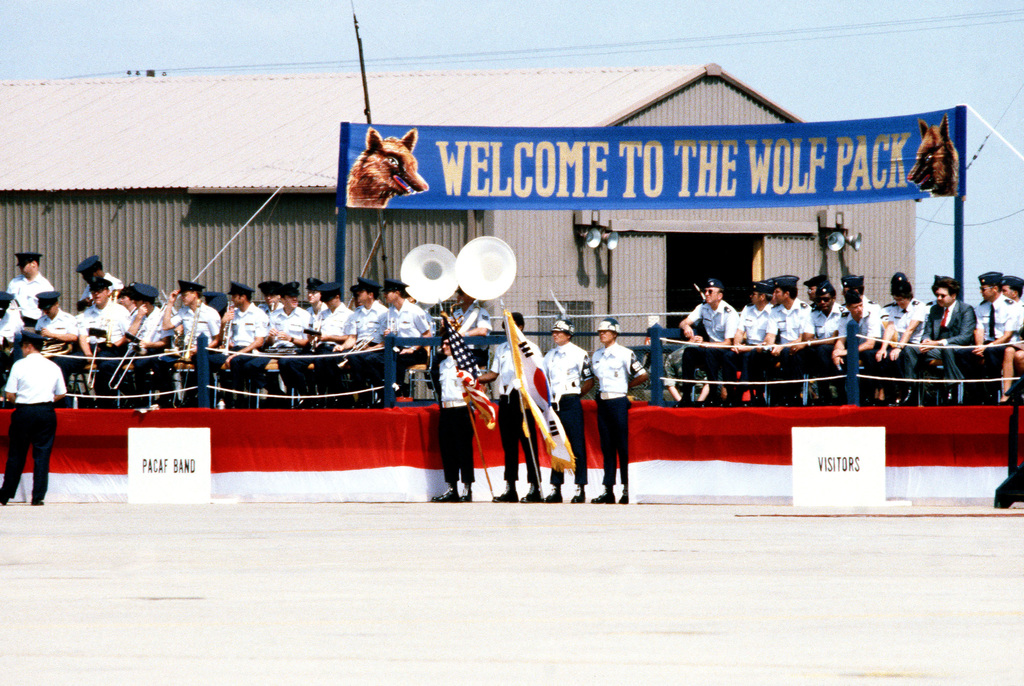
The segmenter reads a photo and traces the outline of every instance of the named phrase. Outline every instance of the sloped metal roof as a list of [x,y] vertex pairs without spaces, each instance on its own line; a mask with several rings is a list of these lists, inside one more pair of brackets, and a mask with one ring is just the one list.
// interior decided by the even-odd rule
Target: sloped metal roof
[[[361,75],[355,74],[258,75],[203,77],[154,77],[0,82],[0,190],[38,191],[181,188],[197,189],[333,189],[336,183],[340,121],[365,122]],[[664,67],[377,73],[368,76],[373,121],[391,124],[518,126],[599,126],[613,123],[708,73],[721,74],[717,65]],[[724,74],[722,75],[771,106],[782,110]]]

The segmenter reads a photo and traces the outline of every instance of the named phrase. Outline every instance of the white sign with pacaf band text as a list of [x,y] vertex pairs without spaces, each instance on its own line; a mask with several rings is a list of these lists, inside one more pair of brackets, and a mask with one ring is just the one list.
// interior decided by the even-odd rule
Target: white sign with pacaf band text
[[211,500],[211,448],[209,427],[195,428],[129,428],[128,433],[128,502],[144,504],[209,504]]
[[885,427],[792,427],[793,490],[793,506],[878,506],[886,504]]

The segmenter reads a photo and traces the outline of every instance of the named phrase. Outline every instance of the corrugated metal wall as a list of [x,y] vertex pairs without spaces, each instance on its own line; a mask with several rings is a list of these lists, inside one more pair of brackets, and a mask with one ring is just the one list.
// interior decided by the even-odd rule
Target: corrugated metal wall
[[[84,286],[74,267],[86,256],[99,253],[107,270],[125,281],[142,281],[170,291],[178,278],[193,278],[267,199],[268,195],[195,195],[168,193],[42,194],[0,194],[0,231],[9,259],[8,279],[17,274],[12,253],[32,248],[44,254],[40,271],[63,293],[78,296]],[[254,286],[264,279],[301,280],[313,275],[327,280],[333,273],[335,233],[334,196],[329,194],[278,195],[198,280],[214,290],[227,289],[229,280],[239,280]],[[61,304],[73,312],[72,299],[65,297]]]

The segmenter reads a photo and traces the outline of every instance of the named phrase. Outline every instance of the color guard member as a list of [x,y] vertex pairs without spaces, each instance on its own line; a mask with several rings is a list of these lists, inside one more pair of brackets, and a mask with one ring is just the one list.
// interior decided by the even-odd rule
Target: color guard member
[[30,330],[23,332],[21,343],[22,358],[14,364],[4,389],[7,402],[16,405],[10,421],[8,453],[3,482],[0,488],[0,505],[6,505],[15,494],[22,475],[29,448],[32,448],[34,468],[31,505],[42,506],[48,487],[49,461],[57,426],[55,403],[63,399],[67,391],[60,369],[40,354],[43,344],[43,337]]
[[[594,387],[594,373],[589,354],[571,341],[575,327],[567,320],[557,320],[552,327],[552,339],[556,345],[544,356],[544,365],[553,407],[561,422],[574,456],[574,479],[577,489],[570,503],[586,503],[585,487],[588,481],[587,455],[581,398]],[[552,469],[550,480],[554,490],[545,498],[545,502],[562,502],[561,486],[564,482],[564,473]]]
[[37,252],[20,252],[15,253],[20,274],[11,280],[6,290],[13,295],[17,304],[18,310],[25,327],[33,327],[41,314],[36,299],[37,293],[54,290],[50,282],[39,273],[39,262],[42,255]]
[[[452,316],[459,326],[458,331],[464,337],[487,336],[492,332],[493,328],[489,313],[479,302],[467,294],[459,287],[456,291],[455,296],[457,304],[452,312]],[[477,360],[477,364],[482,368],[486,367],[488,356],[487,345],[475,345],[467,343],[467,348],[472,351]]]
[[[473,433],[472,420],[462,391],[463,385],[458,376],[458,371],[447,340],[441,346],[443,358],[439,366],[440,380],[440,407],[438,423],[438,438],[445,480],[448,486],[444,494],[432,498],[432,502],[472,502],[472,485],[475,479],[473,460]],[[460,497],[458,486],[460,475],[465,488],[465,494]]]
[[604,492],[590,502],[605,504],[615,503],[614,488],[616,477],[616,457],[623,489],[619,504],[628,504],[628,412],[630,403],[627,397],[627,390],[642,383],[649,377],[633,351],[617,343],[620,326],[616,319],[609,317],[600,322],[597,329],[599,340],[603,347],[599,347],[592,357],[592,364],[599,391],[597,402],[597,419],[604,464]]

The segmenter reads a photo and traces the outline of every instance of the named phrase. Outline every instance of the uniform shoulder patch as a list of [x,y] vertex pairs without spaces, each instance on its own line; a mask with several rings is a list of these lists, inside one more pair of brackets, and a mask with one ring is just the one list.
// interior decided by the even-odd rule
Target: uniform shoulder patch
[[805,309],[809,307],[807,303],[803,302],[801,302],[801,308],[803,308]]
[[893,301],[884,306],[886,308],[897,307],[897,303],[894,301]]

